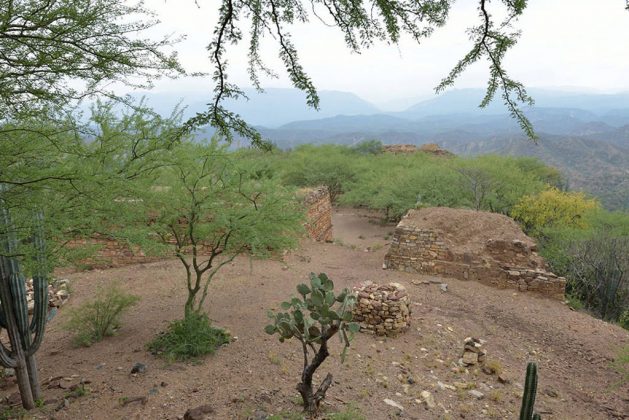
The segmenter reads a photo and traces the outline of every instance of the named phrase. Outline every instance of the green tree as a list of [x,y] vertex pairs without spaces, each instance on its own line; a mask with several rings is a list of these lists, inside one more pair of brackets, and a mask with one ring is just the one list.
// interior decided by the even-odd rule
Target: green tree
[[[5,125],[0,144],[0,183],[6,187],[0,190],[0,197],[12,214],[18,243],[25,245],[20,252],[28,274],[31,258],[26,258],[29,250],[27,238],[32,237],[33,225],[32,214],[42,210],[46,216],[45,236],[49,244],[47,249],[50,268],[71,257],[74,250],[64,246],[67,241],[96,233],[107,234],[110,227],[117,220],[116,201],[131,194],[135,182],[152,173],[163,165],[163,152],[173,146],[171,139],[178,128],[178,117],[163,118],[140,106],[123,115],[116,115],[113,103],[97,103],[86,125],[78,125],[69,119],[65,127],[56,126],[57,121],[31,118],[23,120],[19,125]],[[49,135],[40,136],[43,131]]]
[[304,145],[294,150],[288,157],[284,163],[283,177],[285,182],[290,185],[305,187],[327,186],[333,203],[337,201],[338,197],[343,193],[347,185],[354,181],[357,175],[355,156],[353,160],[351,150],[345,146],[329,145],[316,146]]
[[112,82],[120,82],[133,87],[149,87],[152,80],[160,77],[184,74],[174,52],[170,53],[165,52],[177,39],[164,38],[156,40],[141,37],[158,23],[147,9],[122,0],[3,0],[0,4],[0,108],[1,120],[14,120],[25,113],[41,116],[42,112],[62,108],[86,97],[97,93],[114,96],[106,87]]
[[546,167],[547,171],[530,163],[528,158],[520,158],[491,155],[486,155],[468,159],[458,159],[452,161],[453,167],[461,176],[460,181],[472,208],[479,210],[485,210],[504,214],[508,214],[511,209],[524,195],[537,193],[543,190],[549,180],[553,181],[551,169]]
[[301,231],[302,212],[291,191],[280,186],[275,178],[261,179],[234,160],[226,148],[214,141],[207,144],[183,143],[173,150],[166,159],[167,164],[160,169],[156,178],[147,178],[139,185],[135,197],[117,202],[129,219],[120,234],[150,250],[160,251],[171,250],[181,262],[186,272],[185,284],[188,295],[183,309],[185,317],[204,313],[204,304],[212,281],[221,268],[230,263],[239,255],[245,253],[255,256],[267,256],[293,246],[296,242],[296,233]]
[[365,140],[358,143],[352,146],[352,150],[357,153],[363,155],[369,155],[371,154],[376,155],[382,153],[384,149],[383,143],[379,140],[374,139],[370,140]]

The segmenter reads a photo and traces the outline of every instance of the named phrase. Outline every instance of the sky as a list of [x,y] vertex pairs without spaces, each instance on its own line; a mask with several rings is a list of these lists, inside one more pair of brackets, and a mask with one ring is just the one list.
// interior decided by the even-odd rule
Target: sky
[[[512,77],[531,87],[612,93],[629,90],[629,11],[624,10],[625,0],[531,0],[524,14],[514,26],[523,32],[517,44],[506,56],[504,64]],[[465,29],[479,22],[476,0],[459,0],[452,8],[448,23],[419,45],[410,39],[402,39],[398,46],[379,43],[357,55],[347,48],[338,29],[327,27],[313,17],[311,23],[290,28],[303,65],[318,89],[352,92],[384,109],[395,110],[432,96],[434,88],[471,46]],[[186,35],[186,39],[175,47],[186,70],[211,72],[212,67],[206,47],[210,40],[217,17],[218,0],[145,0],[145,7],[155,11],[161,23],[151,30],[151,35],[166,34]],[[229,47],[229,69],[230,81],[244,87],[251,86],[246,71],[247,38],[241,46]],[[176,81],[157,81],[154,91],[178,94],[207,90],[211,96],[212,81],[207,77]],[[263,79],[263,87],[291,87],[277,56],[277,46],[274,39],[267,37],[262,42],[262,56],[279,75],[279,79]],[[480,62],[469,68],[456,83],[456,88],[485,87],[488,73],[486,62]],[[489,2],[489,10],[499,14],[499,1]]]

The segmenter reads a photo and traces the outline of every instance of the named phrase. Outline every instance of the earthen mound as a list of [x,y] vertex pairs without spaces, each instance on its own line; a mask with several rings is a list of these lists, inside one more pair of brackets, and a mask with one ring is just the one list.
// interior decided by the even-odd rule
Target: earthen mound
[[547,271],[543,258],[538,255],[535,242],[524,234],[516,222],[506,216],[487,212],[439,207],[409,211],[398,224],[389,250],[385,256],[384,268],[450,277],[466,280],[472,280],[502,288],[513,288],[522,291],[531,291],[562,299],[565,291],[565,279]]
[[535,241],[526,235],[515,221],[507,216],[495,213],[465,209],[459,209],[443,207],[434,207],[417,210],[413,209],[408,212],[399,223],[398,227],[421,230],[432,230],[438,233],[441,241],[445,242],[449,249],[454,252],[480,252],[485,248],[487,241],[497,238],[508,241],[521,241],[529,247],[535,249]]

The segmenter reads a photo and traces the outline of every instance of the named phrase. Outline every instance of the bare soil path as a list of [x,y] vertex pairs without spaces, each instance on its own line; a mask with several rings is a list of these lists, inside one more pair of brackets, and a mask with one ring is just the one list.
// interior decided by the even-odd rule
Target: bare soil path
[[[300,375],[301,353],[297,343],[280,343],[263,332],[267,311],[294,293],[294,287],[305,280],[309,272],[326,272],[339,287],[351,287],[366,279],[383,283],[395,281],[406,286],[413,301],[412,328],[399,338],[379,338],[362,334],[357,335],[345,364],[339,364],[340,344],[334,339],[332,355],[321,369],[320,378],[330,371],[336,380],[328,393],[327,412],[342,410],[346,403],[352,403],[369,419],[517,418],[526,363],[530,360],[538,361],[540,377],[537,408],[545,419],[592,419],[629,418],[629,385],[613,387],[620,377],[610,366],[619,348],[629,345],[629,332],[568,308],[560,302],[452,279],[440,279],[449,285],[446,293],[436,284],[412,284],[421,276],[382,270],[382,261],[393,226],[379,225],[369,214],[341,208],[334,213],[335,245],[304,241],[300,249],[288,254],[284,261],[252,261],[242,257],[224,270],[212,287],[207,309],[215,324],[229,329],[237,340],[197,363],[169,364],[149,354],[144,347],[168,322],[183,315],[184,275],[180,262],[173,260],[107,270],[71,274],[73,293],[67,306],[75,306],[90,298],[98,285],[118,280],[131,292],[141,296],[141,302],[126,316],[119,334],[89,348],[73,348],[70,333],[63,330],[64,308],[51,323],[39,355],[42,378],[65,376],[67,383],[89,380],[89,394],[70,401],[68,406],[55,411],[55,404],[46,405],[35,416],[62,419],[176,419],[189,408],[210,403],[216,419],[245,419],[259,411],[269,414],[297,411],[295,386]],[[488,375],[477,370],[462,371],[456,367],[463,348],[463,341],[468,335],[484,339],[489,361],[501,369],[509,384],[500,383],[496,375]],[[129,372],[136,361],[147,364],[147,372],[133,377]],[[421,391],[429,391],[435,399],[434,408],[419,401]],[[61,400],[67,389],[45,389],[46,397]],[[403,412],[384,403],[388,398],[404,406]],[[484,397],[478,400],[463,387],[478,389]],[[11,388],[3,390],[5,396],[16,390]],[[133,402],[133,397],[147,397]]]

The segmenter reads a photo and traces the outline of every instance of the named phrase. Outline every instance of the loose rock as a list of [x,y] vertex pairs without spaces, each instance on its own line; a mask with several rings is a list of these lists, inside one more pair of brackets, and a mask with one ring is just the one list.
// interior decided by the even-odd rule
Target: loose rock
[[427,407],[431,409],[436,407],[436,404],[434,398],[430,392],[428,391],[422,391],[420,394],[421,400],[425,403]]
[[146,365],[138,362],[133,367],[131,371],[131,374],[145,373],[146,371]]
[[188,409],[185,413],[183,419],[186,420],[209,420],[214,412],[213,408],[208,404],[191,409]]
[[403,406],[395,401],[390,399],[384,399],[384,403],[388,405],[396,408],[402,411],[404,410]]

